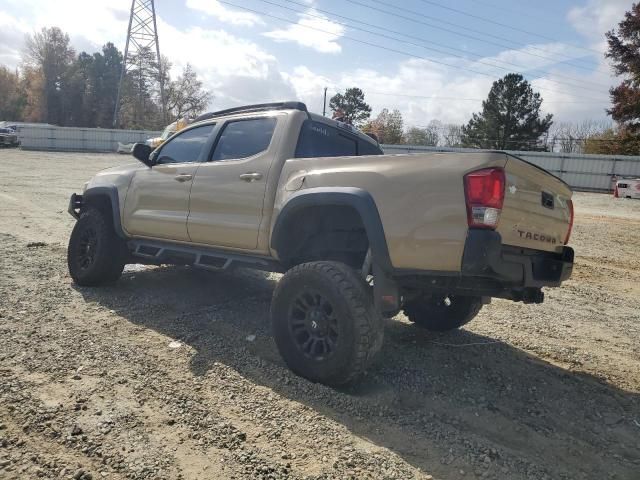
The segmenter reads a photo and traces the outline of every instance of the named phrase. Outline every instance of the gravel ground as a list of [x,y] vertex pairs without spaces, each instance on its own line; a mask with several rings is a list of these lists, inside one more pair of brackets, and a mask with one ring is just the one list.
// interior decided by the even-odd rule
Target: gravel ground
[[121,156],[29,152],[0,150],[0,446],[0,478],[123,479],[278,479],[381,478],[410,479],[640,479],[640,361],[638,300],[640,296],[640,202],[593,194],[575,194],[577,216],[572,245],[578,253],[574,277],[561,288],[548,291],[544,305],[529,306],[498,300],[485,307],[476,320],[460,331],[444,335],[429,334],[411,326],[402,315],[386,323],[386,341],[378,361],[360,384],[338,391],[294,377],[280,360],[269,332],[268,306],[278,276],[242,270],[217,274],[180,267],[130,267],[115,286],[96,289],[72,286],[65,264],[65,246],[73,222],[66,212],[68,196],[100,169],[131,160]]

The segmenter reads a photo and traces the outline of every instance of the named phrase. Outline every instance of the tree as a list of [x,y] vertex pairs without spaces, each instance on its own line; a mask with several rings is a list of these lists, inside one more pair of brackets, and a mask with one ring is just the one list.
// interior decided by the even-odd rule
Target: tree
[[403,119],[401,113],[397,109],[390,112],[385,107],[379,114],[376,119],[366,124],[362,128],[364,132],[374,134],[377,138],[379,143],[389,144],[394,145],[403,143],[404,136],[403,133]]
[[640,154],[640,136],[632,132],[628,129],[617,129],[611,128],[603,132],[591,136],[585,140],[584,144],[583,153],[593,154],[616,155],[636,155]]
[[462,126],[455,124],[448,124],[444,126],[444,131],[443,136],[444,146],[449,147],[462,147]]
[[625,128],[635,132],[640,131],[640,3],[632,5],[631,10],[625,13],[625,18],[619,23],[617,31],[613,30],[606,33],[606,37],[609,45],[608,50],[605,56],[612,61],[614,72],[619,76],[626,77],[620,85],[610,90],[613,107],[607,111],[614,120],[621,123]]
[[61,92],[67,79],[66,75],[69,67],[74,59],[75,53],[69,44],[69,36],[61,31],[58,27],[45,28],[32,35],[28,35],[26,41],[25,62],[28,66],[41,70],[43,86],[43,108],[41,121],[56,124],[63,123],[64,98]]
[[360,89],[355,87],[346,89],[344,94],[338,93],[331,98],[329,105],[334,114],[341,114],[345,123],[359,126],[370,117],[371,112],[371,108],[364,100],[364,92]]
[[111,128],[119,84],[121,71],[123,67],[123,54],[115,47],[113,43],[109,42],[102,47],[102,52],[98,52],[94,53],[94,69],[95,101],[94,106],[96,126],[104,128]]
[[80,126],[95,127],[95,114],[96,78],[94,74],[94,57],[83,51],[75,60],[66,74],[66,81],[62,88],[61,94],[64,97],[61,124],[69,126]]
[[519,74],[508,74],[504,78],[494,82],[487,99],[482,104],[483,108],[481,113],[474,113],[471,120],[462,130],[463,136],[462,140],[465,146],[489,149],[534,150],[540,149],[538,141],[549,129],[553,123],[551,114],[541,118],[541,109],[542,99],[539,93],[534,93],[530,84]]
[[432,120],[427,127],[412,127],[407,130],[404,136],[404,142],[409,145],[434,146],[438,146],[440,139],[440,132],[442,125],[438,120]]
[[168,121],[173,121],[185,117],[196,117],[204,111],[212,99],[212,94],[203,88],[203,84],[191,66],[188,63],[184,68],[182,75],[175,81],[169,82],[168,87],[165,91],[167,98],[167,110],[170,117]]
[[27,100],[26,93],[24,90],[22,82],[18,71],[13,72],[4,66],[0,66],[0,120],[22,120]]
[[148,128],[162,128],[167,123],[163,117],[162,107],[159,92],[160,81],[167,82],[166,78],[160,79],[157,74],[158,67],[155,54],[149,47],[141,50],[131,59],[131,68],[125,76],[125,81],[123,87],[123,93],[121,102],[119,123],[122,127],[135,129]]

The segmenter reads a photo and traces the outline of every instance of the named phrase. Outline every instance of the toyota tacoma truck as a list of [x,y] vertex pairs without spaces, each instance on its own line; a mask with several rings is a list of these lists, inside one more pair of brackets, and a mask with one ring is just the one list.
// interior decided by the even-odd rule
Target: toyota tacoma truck
[[528,303],[543,302],[542,287],[558,287],[572,272],[574,253],[567,245],[573,224],[572,192],[564,182],[540,168],[504,152],[436,153],[385,155],[375,140],[349,125],[308,112],[303,103],[287,102],[240,107],[203,115],[155,149],[137,143],[132,153],[141,163],[101,171],[86,184],[83,193],[70,196],[69,212],[77,219],[68,244],[68,271],[77,285],[92,286],[117,281],[127,263],[187,265],[217,271],[239,266],[284,273],[273,294],[271,313],[274,340],[283,359],[294,372],[313,381],[335,386],[349,382],[364,372],[382,346],[384,317],[390,318],[402,311],[412,323],[433,331],[457,329],[471,320],[492,297]]

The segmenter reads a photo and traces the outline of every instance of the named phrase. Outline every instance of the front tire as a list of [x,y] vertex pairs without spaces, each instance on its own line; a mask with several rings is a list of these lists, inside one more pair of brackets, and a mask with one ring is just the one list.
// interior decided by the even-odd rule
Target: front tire
[[272,326],[276,345],[287,366],[295,373],[312,381],[332,386],[345,385],[360,376],[372,362],[382,343],[383,330],[382,319],[376,314],[368,287],[360,276],[347,265],[337,262],[320,261],[298,265],[287,272],[276,287],[271,305]]
[[443,332],[457,329],[470,322],[479,312],[483,306],[482,297],[443,295],[433,295],[412,299],[407,301],[403,308],[405,314],[409,320],[418,326],[427,330],[439,332]]
[[115,282],[121,275],[126,262],[127,254],[126,244],[115,232],[111,219],[103,211],[93,208],[89,208],[81,214],[73,229],[68,246],[67,261],[70,275],[75,283],[81,286],[95,286]]

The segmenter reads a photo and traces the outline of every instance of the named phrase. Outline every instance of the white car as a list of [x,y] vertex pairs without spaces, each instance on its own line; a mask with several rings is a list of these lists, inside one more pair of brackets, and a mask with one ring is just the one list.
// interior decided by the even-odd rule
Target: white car
[[621,198],[629,198],[640,199],[640,177],[635,179],[621,179],[616,182],[615,196]]

